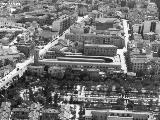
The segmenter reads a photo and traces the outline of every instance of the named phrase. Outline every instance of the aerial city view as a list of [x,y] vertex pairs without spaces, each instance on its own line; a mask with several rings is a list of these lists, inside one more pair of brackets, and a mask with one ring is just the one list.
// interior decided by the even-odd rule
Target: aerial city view
[[0,0],[0,120],[160,120],[160,0]]

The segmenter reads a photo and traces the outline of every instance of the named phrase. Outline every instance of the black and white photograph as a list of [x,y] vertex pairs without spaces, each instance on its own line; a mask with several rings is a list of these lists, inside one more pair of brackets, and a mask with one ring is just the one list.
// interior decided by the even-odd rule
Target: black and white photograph
[[160,0],[0,0],[0,120],[160,120]]

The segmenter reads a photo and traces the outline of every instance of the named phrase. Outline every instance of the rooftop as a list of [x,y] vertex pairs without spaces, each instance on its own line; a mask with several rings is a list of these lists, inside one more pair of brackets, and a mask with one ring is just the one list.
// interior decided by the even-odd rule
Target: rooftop
[[18,54],[19,53],[14,47],[4,46],[0,45],[0,55],[9,55]]
[[117,47],[113,45],[109,45],[97,44],[85,44],[85,47],[102,47],[106,48],[111,47],[117,48]]
[[115,21],[118,22],[120,21],[116,18],[96,18],[95,20],[96,22],[107,23],[105,22],[110,23],[114,23]]
[[131,58],[132,63],[147,63],[148,61],[148,59],[146,58]]
[[135,114],[148,115],[151,113],[147,112],[136,112],[121,110],[113,110],[105,109],[101,110],[91,109],[86,109],[85,112],[85,116],[92,116],[92,112],[99,112],[108,113],[106,112],[113,113],[117,113],[121,114],[122,113]]

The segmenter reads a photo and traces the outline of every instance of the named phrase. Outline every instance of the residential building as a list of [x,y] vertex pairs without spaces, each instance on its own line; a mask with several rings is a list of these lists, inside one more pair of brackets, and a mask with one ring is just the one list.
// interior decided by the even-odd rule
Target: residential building
[[151,21],[144,21],[144,26],[143,33],[149,33],[150,31],[151,25]]
[[78,12],[77,10],[78,14],[78,15],[83,16],[87,14],[88,10],[88,5],[86,4],[78,4]]
[[134,40],[138,40],[142,39],[142,35],[137,33],[133,33]]
[[24,120],[25,119],[29,119],[29,114],[30,110],[27,108],[13,108],[12,111],[11,119],[15,120],[16,119],[20,119]]
[[13,48],[15,47],[4,46],[0,45],[0,60],[5,60],[6,59],[13,60],[13,61],[17,59],[17,60],[21,58],[19,57],[21,57],[19,52],[15,49]]
[[35,66],[31,65],[27,67],[27,70],[32,73],[34,74],[35,73],[38,75],[42,75],[44,72],[44,66]]
[[50,109],[46,109],[42,110],[42,118],[41,116],[42,119],[40,120],[58,120],[58,118],[59,112],[57,110],[49,108]]
[[156,26],[155,31],[156,34],[160,34],[160,28],[159,30],[160,26],[160,22],[156,22]]
[[160,47],[160,41],[154,41],[150,43],[152,44],[151,45],[152,51],[157,52],[158,52],[158,51]]
[[15,44],[17,48],[17,50],[19,50],[22,54],[23,52],[25,56],[28,57],[33,53],[34,48],[34,44],[28,43],[23,42],[25,43],[19,43],[21,42]]
[[132,68],[133,72],[146,71],[147,67],[146,64],[148,63],[148,59],[146,58],[131,58]]
[[110,57],[116,56],[117,52],[117,47],[113,45],[109,45],[97,44],[99,45],[95,44],[85,44],[84,47],[84,53],[85,55],[96,56],[112,56]]
[[156,3],[151,2],[149,3],[148,4],[147,9],[148,11],[156,13],[158,9]]
[[22,24],[17,23],[13,21],[13,20],[8,17],[9,18],[1,17],[0,18],[0,26],[1,28],[6,27],[12,26],[15,27],[22,27]]
[[55,66],[51,67],[48,69],[48,73],[52,75],[51,76],[58,78],[63,78],[65,70],[66,69],[62,67],[58,67]]
[[22,40],[26,42],[29,41],[30,37],[29,39],[29,33],[27,32],[23,32],[23,33],[18,35],[17,38],[19,41]]
[[0,78],[2,78],[8,74],[14,69],[11,65],[6,65],[8,66],[5,66],[1,68],[0,69]]
[[56,52],[54,51],[47,51],[45,55],[44,56],[45,59],[55,59],[56,57]]
[[151,42],[155,40],[156,40],[156,34],[154,32],[150,32],[148,33],[144,33],[143,35],[143,39],[146,40],[150,40]]
[[11,111],[11,103],[9,102],[2,102],[0,112],[1,110],[0,115],[0,119],[2,120],[6,120],[10,119]]
[[118,47],[119,48],[123,48],[125,45],[124,38],[120,35],[112,35],[96,34],[90,34],[92,33],[86,34],[78,34],[69,33],[65,34],[65,39],[67,39],[74,42],[78,41],[81,42],[93,44],[100,44],[113,45]]
[[53,31],[57,31],[61,34],[67,29],[70,27],[70,17],[66,15],[62,15],[64,16],[60,16],[59,19],[58,19],[52,23],[52,29]]
[[96,18],[95,21],[96,26],[95,24],[96,28],[96,30],[108,30],[106,29],[112,28],[118,23],[120,23],[120,20],[116,18]]
[[85,71],[89,74],[89,78],[93,80],[95,80],[99,79],[100,75],[99,73],[99,69],[87,69],[87,71]]
[[82,26],[79,24],[74,24],[74,25],[70,27],[70,33],[77,34],[84,34],[84,30],[83,26]]

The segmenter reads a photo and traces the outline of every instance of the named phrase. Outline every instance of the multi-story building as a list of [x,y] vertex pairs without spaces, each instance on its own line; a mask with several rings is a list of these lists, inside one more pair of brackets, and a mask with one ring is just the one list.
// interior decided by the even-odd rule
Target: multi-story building
[[83,16],[87,14],[88,10],[88,5],[86,4],[79,4],[78,7],[78,12],[77,10],[78,14],[78,15]]
[[17,23],[13,21],[11,17],[6,18],[2,17],[0,17],[0,26],[1,28],[6,27],[12,26],[15,27],[22,27],[22,24]]
[[156,13],[158,9],[156,3],[151,2],[149,3],[148,4],[147,9],[148,11]]
[[51,66],[48,70],[48,73],[52,74],[50,75],[57,78],[63,78],[65,70],[66,69],[62,67],[58,67],[54,66],[52,68]]
[[18,43],[16,44],[15,44],[17,48],[17,50],[19,50],[22,54],[23,52],[25,56],[28,57],[33,53],[34,48],[34,44],[28,43]]
[[71,27],[70,28],[70,33],[77,34],[84,34],[84,29],[80,24],[76,24]]
[[30,112],[28,108],[13,108],[12,111],[11,119],[15,120],[16,119],[29,119],[29,112]]
[[96,56],[112,56],[110,57],[116,56],[117,52],[117,47],[112,45],[106,45],[98,44],[100,45],[94,44],[85,44],[84,47],[84,53],[85,55]]
[[13,47],[4,46],[0,45],[0,60],[3,60],[8,59],[13,61],[16,60],[20,59],[21,55],[17,50],[12,48]]
[[56,52],[54,51],[47,51],[45,55],[44,56],[45,59],[55,59],[56,57]]
[[101,44],[114,45],[118,47],[119,48],[123,48],[125,45],[124,38],[120,35],[112,35],[96,34],[78,34],[69,33],[65,34],[65,39],[69,39],[69,40],[74,42],[77,41],[86,43],[95,44]]
[[149,62],[147,58],[131,58],[132,70],[133,72],[146,71],[147,67],[147,63]]
[[27,69],[28,71],[34,74],[35,73],[38,75],[42,75],[44,72],[44,66],[36,66],[30,65],[32,66],[28,66]]
[[54,31],[58,31],[59,33],[63,33],[64,31],[70,27],[70,17],[66,15],[62,15],[64,16],[60,16],[58,20],[54,21],[52,24],[52,30]]
[[2,102],[0,112],[1,110],[0,115],[0,119],[2,120],[6,120],[10,119],[11,111],[11,103],[9,102]]
[[112,28],[121,22],[120,21],[120,20],[116,18],[96,18],[95,21],[96,30],[106,30],[110,28]]
[[45,109],[43,110],[42,111],[42,118],[41,116],[42,119],[40,120],[58,120],[58,118],[59,112],[57,110],[53,109]]
[[146,40],[150,40],[151,42],[155,40],[156,40],[156,34],[154,32],[151,32],[143,34],[143,39]]
[[158,52],[158,51],[160,47],[160,41],[153,41],[151,44],[152,51],[157,52]]

